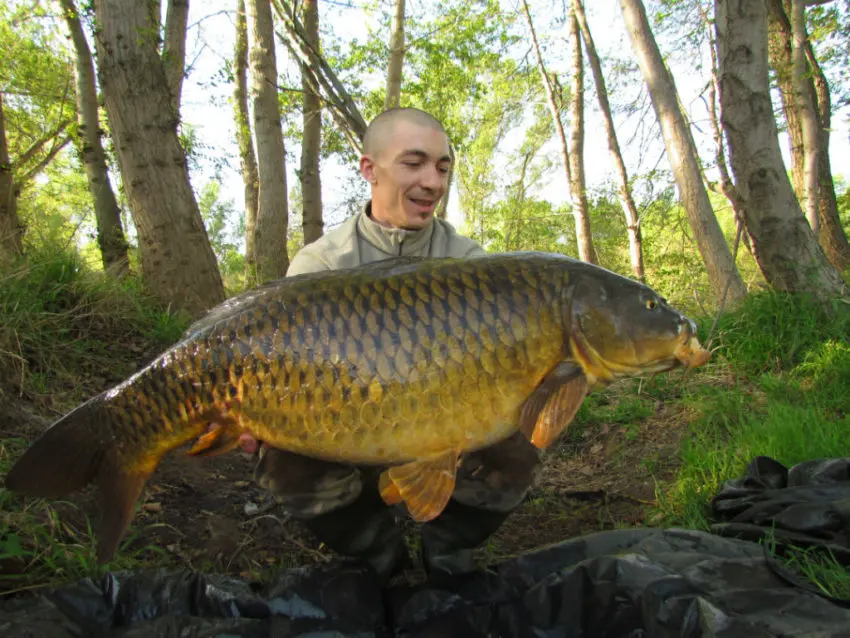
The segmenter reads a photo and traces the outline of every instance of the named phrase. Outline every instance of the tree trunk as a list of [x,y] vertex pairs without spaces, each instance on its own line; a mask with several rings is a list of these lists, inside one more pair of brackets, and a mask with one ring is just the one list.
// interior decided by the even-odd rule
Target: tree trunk
[[120,209],[110,183],[105,153],[102,145],[95,80],[94,66],[90,50],[73,0],[60,0],[64,15],[76,53],[76,62],[75,66],[79,137],[79,148],[93,201],[97,227],[97,240],[101,253],[104,270],[120,278],[129,272],[128,244],[123,230]]
[[644,6],[640,0],[620,0],[623,16],[655,109],[680,197],[709,277],[716,299],[720,300],[728,286],[727,300],[733,306],[744,298],[747,291],[713,210],[704,184],[695,146],[689,127],[680,108],[674,81],[664,63],[648,22]]
[[584,244],[582,240],[582,230],[579,223],[579,217],[576,213],[577,203],[577,194],[573,190],[573,182],[570,153],[562,121],[560,115],[560,109],[553,82],[546,70],[527,2],[523,0],[524,12],[535,52],[537,63],[542,79],[554,125],[559,138],[561,154],[568,185],[570,186],[570,197],[576,223],[576,227],[579,255],[582,260],[588,261],[593,256],[587,254],[584,250]]
[[768,283],[776,289],[791,292],[807,292],[821,298],[834,298],[848,293],[840,275],[827,260],[808,224],[786,174],[780,150],[769,90],[767,39],[767,12],[764,0],[715,0],[720,89],[721,119],[729,143],[730,157],[737,188],[743,198],[746,228],[751,238],[754,255]]
[[185,71],[186,39],[189,9],[189,0],[168,0],[165,28],[165,37],[163,49],[163,59],[167,81],[171,97],[171,105],[176,117],[178,117],[181,98],[182,87]]
[[819,242],[831,263],[840,271],[850,268],[850,243],[843,229],[839,215],[830,159],[828,150],[831,125],[831,103],[829,86],[821,68],[816,59],[809,43],[809,60],[813,74],[819,119],[819,133],[820,137],[818,205],[819,221]]
[[277,89],[277,76],[272,15],[269,0],[248,0],[247,5],[252,39],[250,53],[253,103],[259,182],[258,212],[255,239],[255,248],[258,281],[262,283],[285,276],[289,262],[287,252],[288,194],[285,164],[285,154]]
[[[303,240],[305,246],[321,237],[323,233],[323,216],[320,171],[321,130],[322,126],[321,104],[319,95],[314,92],[306,74],[310,72],[302,68],[303,108],[303,132],[300,176],[303,202],[302,218]],[[304,0],[302,7],[305,31],[314,50],[319,51],[319,16],[317,0]]]
[[789,138],[792,163],[791,169],[793,186],[799,199],[803,202],[805,189],[803,173],[804,161],[804,147],[801,120],[798,110],[798,104],[794,97],[793,64],[793,39],[790,21],[783,6],[783,0],[767,0],[769,21],[769,41],[768,46],[770,64],[774,70],[779,88]]
[[586,194],[586,184],[584,166],[584,71],[582,55],[581,37],[573,2],[573,8],[570,13],[569,24],[569,36],[573,44],[572,75],[572,106],[571,141],[572,151],[569,157],[571,164],[571,182],[570,189],[573,196],[573,212],[575,219],[577,240],[581,259],[589,263],[599,263],[593,246],[588,204]]
[[96,0],[94,6],[99,28],[96,39],[100,83],[128,201],[138,233],[143,276],[147,285],[162,302],[195,316],[225,299],[221,278],[190,183],[185,155],[179,143],[176,127],[177,122],[171,107],[171,96],[156,41],[159,28],[159,16],[151,12],[149,5],[131,0]]
[[792,72],[794,91],[803,137],[803,196],[801,201],[808,221],[816,236],[819,234],[819,222],[817,200],[819,184],[818,174],[820,153],[818,123],[811,92],[811,83],[805,51],[808,40],[806,32],[805,17],[805,0],[791,0],[791,16],[793,43],[792,54]]
[[248,42],[245,0],[238,0],[236,24],[235,68],[236,82],[234,92],[236,131],[236,137],[239,150],[241,170],[244,187],[246,261],[246,285],[250,287],[256,284],[256,265],[255,242],[258,203],[259,181],[256,157],[253,144],[248,103],[248,82],[247,78],[248,60]]
[[[850,267],[850,245],[840,222],[828,149],[831,124],[831,101],[829,87],[812,49],[811,42],[806,39],[806,54],[813,81],[807,77],[807,82],[810,99],[817,107],[819,146],[818,194],[817,198],[819,222],[818,239],[830,262],[840,270]],[[770,64],[776,75],[791,146],[792,164],[792,184],[800,202],[805,202],[804,157],[803,132],[795,92],[793,77],[793,39],[791,22],[781,0],[768,0]]]
[[387,77],[385,107],[387,109],[400,106],[400,99],[405,41],[404,23],[405,17],[405,0],[394,0],[394,14],[392,22],[389,49],[389,60]]
[[17,191],[14,181],[11,162],[7,147],[5,123],[3,108],[3,94],[0,90],[0,257],[17,257],[23,255],[22,238],[23,230],[17,215]]
[[593,76],[600,108],[604,119],[608,141],[609,150],[619,178],[619,193],[626,220],[629,243],[630,262],[634,276],[641,281],[645,281],[639,214],[631,192],[628,175],[617,138],[601,65],[586,18],[582,0],[574,0],[574,10],[580,26]]

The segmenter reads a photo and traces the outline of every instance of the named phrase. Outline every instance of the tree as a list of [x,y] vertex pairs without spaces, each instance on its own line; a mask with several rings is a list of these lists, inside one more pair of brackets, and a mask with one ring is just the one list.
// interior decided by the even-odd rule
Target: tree
[[804,216],[784,168],[769,92],[767,37],[767,10],[765,0],[716,0],[715,15],[718,49],[721,119],[729,145],[730,158],[737,189],[743,199],[746,229],[751,238],[754,255],[767,282],[776,289],[789,292],[803,292],[827,299],[848,294],[839,273],[827,260]]
[[[303,240],[305,245],[317,240],[323,233],[323,218],[320,167],[322,116],[320,96],[313,90],[308,71],[301,64],[303,98],[302,102],[303,130],[300,174],[302,198],[302,218]],[[319,17],[317,0],[304,0],[302,7],[304,29],[310,45],[315,51],[319,51]]]
[[23,256],[22,235],[23,230],[17,215],[17,200],[16,187],[13,176],[11,159],[8,152],[3,104],[3,95],[0,91],[0,256]]
[[400,103],[403,63],[404,59],[405,35],[404,21],[405,17],[405,0],[394,0],[394,11],[391,29],[386,89],[385,108],[399,107]]
[[163,302],[194,317],[225,299],[223,285],[189,180],[185,154],[178,140],[176,115],[171,106],[173,96],[168,85],[164,66],[158,50],[159,17],[148,4],[125,0],[95,0],[94,7],[98,28],[95,36],[100,84],[125,190],[138,234],[143,278],[147,286]]
[[74,119],[73,72],[71,64],[62,51],[50,46],[54,35],[46,21],[32,20],[44,11],[38,7],[18,6],[14,9],[0,4],[0,59],[12,61],[0,66],[0,141],[0,251],[14,257],[25,254],[25,225],[20,218],[19,197],[73,139],[68,131]]
[[[572,159],[561,118],[560,91],[556,91],[555,82],[546,69],[527,1],[523,0],[524,13],[531,37],[539,71],[541,76],[560,145],[561,154],[572,201],[579,255],[581,259],[591,263],[595,262],[587,204],[582,184],[583,180],[583,166],[579,175],[574,175],[575,169],[580,166],[581,158]],[[573,67],[574,82],[580,81],[583,76],[580,68],[576,72],[576,64],[581,67],[581,45],[577,38],[578,30],[577,23],[571,18],[570,28],[574,44]],[[573,121],[573,143],[583,142],[583,124]],[[579,96],[574,96],[575,100],[583,99],[583,88]],[[579,110],[578,116],[583,117],[583,105]],[[578,53],[577,63],[576,63],[576,46]],[[577,152],[574,147],[573,155]],[[582,150],[578,149],[580,155]]]
[[746,296],[747,291],[714,213],[703,180],[698,156],[692,134],[679,105],[678,94],[671,74],[665,65],[647,19],[645,8],[641,0],[620,0],[624,20],[655,110],[681,200],[686,212],[699,251],[705,264],[716,297],[719,301],[728,288],[728,301],[733,305]]
[[[829,85],[808,38],[804,33],[806,70],[803,78],[797,78],[795,72],[795,40],[792,33],[792,25],[781,0],[768,0],[769,34],[769,62],[775,72],[791,146],[792,170],[792,184],[801,202],[806,202],[806,156],[802,118],[799,111],[801,101],[795,96],[803,84],[808,94],[807,103],[815,104],[817,121],[817,189],[816,193],[818,238],[830,261],[840,270],[850,267],[850,244],[840,222],[829,154],[832,106]],[[813,144],[811,137],[807,143]]]
[[91,53],[73,0],[60,0],[63,13],[76,53],[75,69],[79,149],[93,202],[97,227],[97,239],[101,254],[104,269],[120,277],[129,272],[128,245],[122,225],[120,209],[110,183],[105,151],[101,142],[101,130],[95,82],[95,73]]
[[186,38],[189,8],[189,0],[168,0],[165,27],[165,36],[162,55],[165,69],[167,83],[171,97],[171,106],[176,117],[179,112],[183,80],[185,72]]
[[270,0],[248,0],[247,5],[251,37],[250,58],[252,95],[259,182],[258,207],[254,245],[258,280],[264,282],[285,276],[289,262],[286,246],[288,218],[288,194],[285,164],[285,153],[277,88],[277,68],[274,44],[274,32]]
[[633,197],[628,175],[617,137],[602,68],[586,17],[582,0],[574,0],[574,11],[580,27],[588,58],[592,72],[599,104],[604,120],[610,153],[617,172],[620,200],[625,217],[629,243],[630,260],[632,272],[637,279],[644,281],[645,277],[639,213]]
[[247,78],[248,60],[248,42],[245,0],[238,0],[237,7],[234,63],[235,73],[234,102],[235,130],[240,160],[241,174],[244,186],[244,207],[246,277],[246,284],[250,286],[256,283],[256,265],[255,242],[259,189],[259,180],[256,156],[253,143],[248,104],[248,82]]

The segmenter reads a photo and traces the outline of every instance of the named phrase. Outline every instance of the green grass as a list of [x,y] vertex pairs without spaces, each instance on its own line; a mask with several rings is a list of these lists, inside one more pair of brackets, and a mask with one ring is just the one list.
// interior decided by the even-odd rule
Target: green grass
[[[53,254],[30,253],[28,262],[0,272],[0,401],[6,410],[14,398],[45,416],[61,413],[135,372],[143,359],[153,357],[180,337],[186,323],[157,306],[134,277],[119,283],[87,268],[75,254],[58,251]],[[99,568],[95,563],[90,521],[73,503],[19,498],[0,488],[0,592],[24,591],[48,586],[111,569],[131,568],[155,560],[161,551],[150,547],[135,549],[133,530],[126,537],[114,563]],[[24,437],[33,433],[16,431],[11,424],[0,439],[0,476],[4,475],[26,446]]]
[[[689,385],[689,392],[681,401],[695,417],[689,424],[690,431],[682,443],[679,473],[672,484],[658,485],[656,511],[650,516],[666,525],[708,530],[710,523],[709,502],[724,482],[745,475],[746,465],[756,456],[770,456],[789,467],[801,462],[820,458],[848,456],[850,446],[850,306],[841,302],[825,308],[806,298],[764,293],[752,296],[742,308],[722,318],[717,327],[715,361],[707,367],[706,381],[714,375],[714,382]],[[846,569],[812,551],[796,551],[792,559],[794,569],[836,597],[850,590],[850,575]]]
[[179,338],[186,323],[158,307],[143,290],[137,277],[118,282],[85,267],[78,256],[70,252],[57,252],[50,254],[32,254],[26,263],[0,274],[0,385],[32,401],[38,406],[61,412],[93,392],[92,386],[121,380],[137,367],[141,357],[154,354]]

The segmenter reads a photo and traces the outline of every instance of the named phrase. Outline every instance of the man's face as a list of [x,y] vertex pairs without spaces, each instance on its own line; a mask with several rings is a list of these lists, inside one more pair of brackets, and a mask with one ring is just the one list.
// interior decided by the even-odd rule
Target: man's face
[[402,120],[394,123],[392,130],[381,150],[373,156],[361,157],[361,172],[364,178],[372,183],[372,217],[376,222],[394,227],[414,230],[426,227],[433,217],[437,205],[446,192],[451,164],[448,141],[444,132]]

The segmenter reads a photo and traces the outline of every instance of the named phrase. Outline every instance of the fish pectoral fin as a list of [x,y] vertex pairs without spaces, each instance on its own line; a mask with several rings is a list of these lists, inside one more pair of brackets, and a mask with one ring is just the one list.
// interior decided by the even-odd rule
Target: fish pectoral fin
[[562,362],[550,371],[523,406],[520,417],[520,430],[536,447],[542,449],[548,447],[572,421],[587,394],[589,385],[583,371],[576,363]]
[[242,429],[233,418],[219,417],[209,424],[207,431],[198,438],[186,454],[192,456],[209,457],[225,453],[237,447]]
[[444,509],[450,498],[455,486],[456,471],[460,450],[452,449],[436,455],[391,468],[382,473],[379,482],[380,493],[384,501],[388,504],[404,502],[412,518],[418,522],[425,522],[436,518]]

